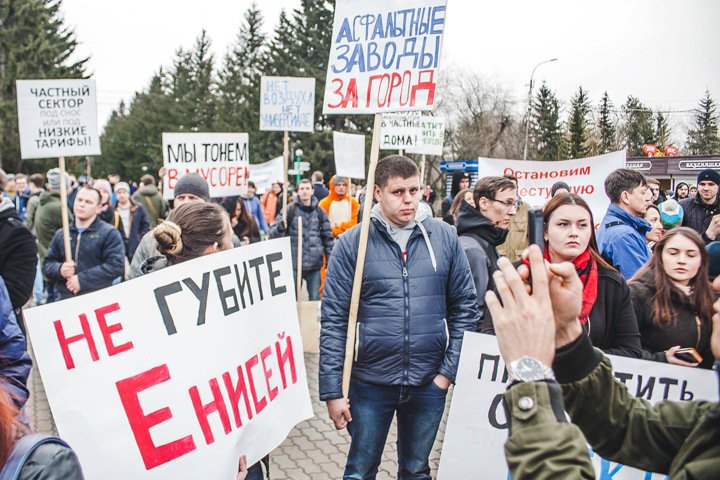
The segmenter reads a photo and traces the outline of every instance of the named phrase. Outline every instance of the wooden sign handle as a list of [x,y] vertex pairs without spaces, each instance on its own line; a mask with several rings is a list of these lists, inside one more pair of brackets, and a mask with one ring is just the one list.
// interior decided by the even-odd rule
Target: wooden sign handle
[[68,194],[67,189],[66,176],[65,157],[59,157],[60,181],[61,213],[65,257],[65,261],[68,262],[72,261],[72,256],[70,240],[70,235],[68,215],[68,207],[67,200]]

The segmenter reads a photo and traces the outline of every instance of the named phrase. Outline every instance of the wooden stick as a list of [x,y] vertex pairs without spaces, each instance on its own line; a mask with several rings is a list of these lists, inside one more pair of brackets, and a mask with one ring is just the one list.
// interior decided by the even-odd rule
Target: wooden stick
[[301,289],[302,273],[302,245],[303,237],[302,216],[297,216],[298,239],[297,240],[297,273],[296,296],[296,301],[300,302]]
[[62,156],[59,157],[60,179],[61,214],[65,256],[65,261],[68,262],[72,261],[72,257],[70,239],[70,235],[68,215],[67,192],[65,158]]
[[348,322],[342,384],[343,394],[347,399],[354,355],[357,318],[362,282],[369,230],[371,220],[370,215],[375,182],[375,170],[378,162],[381,131],[382,114],[376,113],[375,115],[370,157],[363,208],[359,245],[351,298]]
[[283,149],[284,165],[284,181],[285,183],[283,187],[283,199],[282,218],[283,224],[287,229],[287,205],[289,182],[288,170],[289,154],[289,134],[287,130],[285,130],[283,140],[284,145]]
[[421,178],[420,176],[421,182],[421,188],[424,194],[425,184],[425,180],[426,160],[426,155],[422,153],[421,160]]

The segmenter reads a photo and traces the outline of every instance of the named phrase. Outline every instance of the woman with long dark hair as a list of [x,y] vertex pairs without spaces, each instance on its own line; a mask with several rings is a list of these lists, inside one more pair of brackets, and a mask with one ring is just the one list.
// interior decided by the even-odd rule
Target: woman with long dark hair
[[[703,239],[693,230],[684,226],[668,231],[656,245],[653,257],[629,282],[641,336],[643,358],[691,367],[712,368],[713,358],[710,347],[710,339],[712,331],[711,321],[714,297],[708,278],[708,257]],[[682,360],[675,353],[681,348],[694,348],[702,358],[702,362]]]
[[622,276],[603,259],[598,251],[592,213],[587,203],[579,195],[572,193],[559,193],[546,204],[543,211],[545,227],[545,258],[552,263],[567,262],[573,263],[583,284],[583,299],[580,320],[594,345],[607,353],[630,357],[641,357],[640,337],[628,286]]
[[689,195],[689,185],[684,182],[680,182],[676,185],[675,192],[673,198],[674,199],[679,202],[679,201],[688,197]]
[[255,219],[248,209],[242,197],[228,197],[223,202],[223,206],[230,217],[232,228],[235,235],[245,244],[254,243],[260,241],[260,235],[259,228]]

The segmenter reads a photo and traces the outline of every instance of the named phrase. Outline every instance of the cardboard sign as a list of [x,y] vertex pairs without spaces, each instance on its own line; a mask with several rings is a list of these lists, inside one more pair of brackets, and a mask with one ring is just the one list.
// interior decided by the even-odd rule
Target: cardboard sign
[[336,175],[359,179],[365,179],[365,136],[363,135],[340,133],[342,132],[333,132],[334,155],[336,170]]
[[[496,337],[472,332],[465,332],[454,392],[444,439],[437,480],[448,480],[478,478],[505,480],[510,478],[504,452],[504,445],[508,437],[508,425],[503,402],[507,384],[507,375],[497,344]],[[641,396],[654,403],[663,400],[688,400],[691,391],[694,400],[718,401],[716,374],[712,371],[676,366],[668,364],[614,356],[610,357],[616,377],[625,383],[631,394]],[[647,473],[602,459],[599,455],[591,453],[594,466],[598,478],[658,480],[662,480],[664,475]]]
[[97,122],[96,94],[95,81],[87,79],[64,79],[60,80],[16,80],[21,158],[28,159],[73,156],[96,155],[101,154]]
[[24,310],[29,334],[59,433],[77,452],[87,480],[165,479],[184,480],[208,479],[235,480],[240,454],[245,453],[251,466],[280,444],[296,424],[312,415],[295,300],[289,239],[277,239],[206,256],[152,273],[106,289],[60,302]]
[[250,180],[254,182],[258,193],[263,193],[271,188],[272,183],[278,180],[282,180],[284,176],[283,157],[281,156],[260,164],[249,164]]
[[355,114],[400,111],[412,111],[431,110],[434,106],[438,67],[445,24],[446,0],[385,0],[369,2],[364,0],[336,0],[332,39],[323,104],[323,114]]
[[216,198],[245,194],[249,172],[248,133],[162,133],[163,161],[166,173],[163,179],[163,194],[166,199],[174,199],[174,188],[178,179],[188,173],[197,173],[208,182],[211,197]]
[[570,188],[572,193],[578,193],[590,206],[596,225],[603,219],[610,201],[604,191],[604,181],[611,172],[619,168],[624,168],[626,156],[624,150],[603,155],[579,159],[552,162],[538,161],[504,160],[500,159],[478,158],[478,171],[480,177],[489,176],[502,176],[506,174],[512,174],[517,178],[519,187],[518,192],[519,196],[533,208],[542,208],[550,198],[552,185],[558,181],[564,181]]
[[419,145],[408,146],[406,149],[407,153],[433,155],[442,156],[443,152],[445,125],[445,119],[441,117],[422,116],[420,122],[421,135]]
[[314,114],[315,78],[280,77],[262,76],[261,81],[260,120],[259,130],[280,131],[312,132],[314,128]]

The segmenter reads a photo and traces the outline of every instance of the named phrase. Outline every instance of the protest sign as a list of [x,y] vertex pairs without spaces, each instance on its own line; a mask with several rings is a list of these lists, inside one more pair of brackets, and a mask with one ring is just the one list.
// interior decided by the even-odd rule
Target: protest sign
[[27,159],[89,155],[97,155],[101,154],[97,122],[96,97],[95,81],[88,79],[60,79],[58,80],[17,80],[18,123],[20,140],[21,158]]
[[289,239],[277,239],[198,258],[83,296],[25,310],[25,317],[32,345],[59,433],[76,450],[87,479],[117,480],[170,478],[176,480],[215,479],[236,479],[239,455],[245,453],[251,466],[280,444],[296,424],[312,415],[295,301],[293,273]]
[[281,131],[312,132],[314,128],[314,114],[315,78],[280,77],[262,76],[261,81],[260,118],[259,130],[264,131]]
[[420,140],[417,145],[409,146],[405,149],[407,153],[434,155],[441,156],[443,153],[445,127],[445,121],[443,117],[427,116],[422,116],[420,119]]
[[250,180],[254,182],[258,193],[263,193],[271,188],[272,183],[278,180],[282,180],[284,174],[283,157],[278,157],[260,164],[249,164]]
[[[496,337],[467,331],[464,338],[438,473],[438,480],[450,480],[471,478],[508,479],[509,475],[504,452],[504,444],[508,437],[508,424],[502,399],[508,383],[505,367],[498,349]],[[718,397],[716,374],[710,371],[622,357],[610,356],[616,377],[626,385],[630,393],[644,398],[654,403],[663,400],[706,400],[717,401]],[[664,479],[664,475],[647,473],[602,459],[597,454],[591,453],[593,464],[598,478],[658,480]]]
[[533,208],[542,208],[551,196],[551,186],[558,181],[562,181],[568,184],[572,193],[576,193],[584,198],[590,207],[596,224],[600,222],[605,215],[609,202],[604,190],[604,181],[611,172],[619,168],[624,168],[626,156],[624,150],[603,155],[579,159],[549,162],[539,161],[504,160],[500,159],[478,158],[478,177],[491,176],[502,176],[506,174],[514,175],[518,180],[518,195]]
[[400,111],[432,110],[434,104],[438,67],[445,22],[446,0],[387,0],[372,2],[357,0],[336,0],[332,38],[323,105],[323,114],[355,114]]
[[163,196],[167,199],[174,198],[174,188],[177,180],[187,173],[197,173],[208,182],[211,197],[216,198],[244,194],[249,174],[248,134],[244,133],[162,133],[162,151],[165,170]]
[[381,130],[381,137],[380,150],[402,150],[414,147],[418,147],[422,141],[421,117],[419,113],[409,112],[407,113],[386,113],[382,115]]
[[334,155],[336,171],[336,175],[359,179],[365,179],[365,136],[363,135],[340,133],[342,132],[333,132]]

